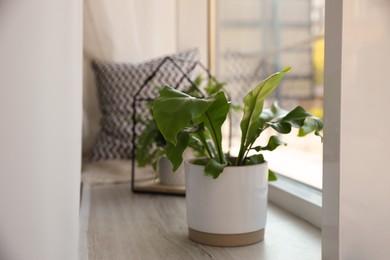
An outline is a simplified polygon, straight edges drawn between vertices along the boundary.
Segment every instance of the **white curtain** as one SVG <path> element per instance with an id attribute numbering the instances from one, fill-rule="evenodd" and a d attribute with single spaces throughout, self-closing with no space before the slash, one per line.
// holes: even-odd
<path id="1" fill-rule="evenodd" d="M 84 0 L 84 62 L 83 133 L 83 151 L 84 155 L 88 154 L 96 135 L 99 130 L 99 123 L 100 117 L 96 95 L 96 87 L 94 81 L 94 77 L 90 67 L 90 61 L 94 59 L 121 62 L 129 62 L 136 63 L 159 56 L 171 53 L 177 51 L 176 18 L 176 0 Z"/>
<path id="2" fill-rule="evenodd" d="M 78 255 L 80 170 L 81 134 L 81 91 L 82 75 L 81 71 L 82 27 L 82 3 L 78 0 L 37 0 L 33 1 L 0 1 L 0 109 L 1 113 L 0 161 L 0 260 L 76 260 Z"/>

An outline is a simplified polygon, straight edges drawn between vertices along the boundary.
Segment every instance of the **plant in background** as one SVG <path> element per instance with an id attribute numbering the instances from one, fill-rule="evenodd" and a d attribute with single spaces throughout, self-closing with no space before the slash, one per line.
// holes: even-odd
<path id="1" fill-rule="evenodd" d="M 143 123 L 145 127 L 142 133 L 137 138 L 136 159 L 139 167 L 143 167 L 147 165 L 152 165 L 155 170 L 157 166 L 157 162 L 160 157 L 164 155 L 164 149 L 166 142 L 160 131 L 157 126 L 155 120 L 152 118 L 148 120 L 143 120 L 142 124 Z"/>
<path id="2" fill-rule="evenodd" d="M 265 162 L 262 151 L 272 151 L 280 145 L 285 145 L 277 135 L 272 135 L 265 146 L 256 146 L 255 142 L 266 129 L 271 128 L 280 134 L 289 134 L 292 128 L 299 128 L 299 136 L 304 136 L 312 132 L 319 136 L 323 126 L 322 121 L 309 113 L 299 106 L 290 111 L 283 110 L 275 102 L 270 108 L 264 109 L 265 98 L 273 92 L 290 68 L 286 67 L 283 71 L 275 73 L 263 81 L 247 94 L 243 100 L 243 116 L 240 124 L 241 132 L 241 138 L 240 149 L 237 157 L 230 157 L 228 152 L 222 151 L 222 126 L 228 115 L 231 105 L 222 88 L 210 93 L 205 97 L 190 95 L 167 86 L 161 89 L 159 97 L 153 102 L 152 111 L 157 126 L 166 141 L 165 154 L 172 164 L 174 172 L 183 162 L 183 153 L 188 146 L 194 148 L 206 157 L 198 159 L 194 163 L 205 166 L 205 174 L 217 179 L 226 166 L 237 166 L 259 164 Z M 271 171 L 269 180 L 276 179 Z"/>

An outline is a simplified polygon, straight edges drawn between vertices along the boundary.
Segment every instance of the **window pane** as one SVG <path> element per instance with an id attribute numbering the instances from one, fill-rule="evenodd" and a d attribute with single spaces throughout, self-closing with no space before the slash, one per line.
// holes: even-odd
<path id="1" fill-rule="evenodd" d="M 323 34 L 324 0 L 217 0 L 216 27 L 215 70 L 218 79 L 227 83 L 227 87 L 233 103 L 242 105 L 242 99 L 248 91 L 267 76 L 288 66 L 292 67 L 291 71 L 286 75 L 282 83 L 272 96 L 270 102 L 277 100 L 280 106 L 286 109 L 292 109 L 299 104 L 316 116 L 322 117 L 323 106 L 322 102 L 323 94 Z M 300 139 L 293 134 L 284 138 L 289 145 L 265 155 L 270 164 L 270 168 L 280 173 L 318 188 L 322 188 L 322 145 L 319 138 L 313 135 Z M 240 131 L 239 124 L 241 117 L 241 113 L 236 113 L 232 118 L 232 152 L 237 152 L 240 139 Z"/>

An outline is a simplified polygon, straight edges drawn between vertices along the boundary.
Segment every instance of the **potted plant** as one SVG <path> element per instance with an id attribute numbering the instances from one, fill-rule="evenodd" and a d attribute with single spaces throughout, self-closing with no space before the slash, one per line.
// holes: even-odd
<path id="1" fill-rule="evenodd" d="M 174 172 L 172 170 L 172 165 L 169 160 L 165 157 L 164 149 L 166 142 L 160 131 L 157 126 L 155 121 L 153 117 L 146 120 L 142 120 L 142 122 L 145 127 L 143 131 L 137 138 L 137 146 L 135 156 L 137 163 L 137 167 L 144 167 L 148 165 L 152 166 L 156 174 L 156 178 L 158 178 L 158 182 L 163 185 L 176 186 L 185 186 L 184 175 L 184 170 L 182 166 Z"/>
<path id="2" fill-rule="evenodd" d="M 190 143 L 196 142 L 199 151 L 203 151 L 205 157 L 192 160 L 185 163 L 186 179 L 187 219 L 189 229 L 189 236 L 191 240 L 209 245 L 224 246 L 235 246 L 251 244 L 263 240 L 266 216 L 268 179 L 275 179 L 275 175 L 268 170 L 267 163 L 261 153 L 263 151 L 271 151 L 284 144 L 277 135 L 271 135 L 266 145 L 257 145 L 256 141 L 266 129 L 272 129 L 279 134 L 289 134 L 292 128 L 298 128 L 300 137 L 312 132 L 319 136 L 323 125 L 321 120 L 311 115 L 299 106 L 289 112 L 282 109 L 275 103 L 270 108 L 264 109 L 265 99 L 277 86 L 290 68 L 286 67 L 283 71 L 275 73 L 263 81 L 247 94 L 243 100 L 244 107 L 242 119 L 240 125 L 242 135 L 239 153 L 236 157 L 231 157 L 229 153 L 222 150 L 222 132 L 221 128 L 226 119 L 230 109 L 230 104 L 225 93 L 221 91 L 203 98 L 194 97 L 167 86 L 161 89 L 159 97 L 153 102 L 152 110 L 157 126 L 166 141 L 165 152 L 175 171 L 183 162 L 183 153 Z"/>

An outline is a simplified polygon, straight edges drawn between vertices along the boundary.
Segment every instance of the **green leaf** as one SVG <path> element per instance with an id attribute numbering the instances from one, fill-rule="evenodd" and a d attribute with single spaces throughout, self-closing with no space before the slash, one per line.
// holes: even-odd
<path id="1" fill-rule="evenodd" d="M 199 124 L 204 123 L 204 125 L 208 130 L 213 141 L 216 150 L 219 163 L 224 164 L 226 163 L 226 160 L 222 150 L 222 133 L 221 129 L 223 124 L 225 121 L 230 108 L 230 105 L 225 96 L 223 92 L 218 92 L 214 97 L 214 101 L 210 107 L 195 121 Z"/>
<path id="2" fill-rule="evenodd" d="M 247 157 L 245 164 L 248 165 L 252 165 L 261 164 L 265 162 L 264 156 L 261 154 L 257 154 Z"/>
<path id="3" fill-rule="evenodd" d="M 204 99 L 196 98 L 176 90 L 166 85 L 160 92 L 160 96 L 153 102 L 153 114 L 158 127 L 166 140 L 174 145 L 177 145 L 177 136 L 185 127 L 189 126 L 191 121 L 200 116 L 211 106 L 214 101 L 214 98 Z"/>
<path id="4" fill-rule="evenodd" d="M 190 135 L 193 143 L 195 145 L 191 146 L 195 151 L 202 152 L 204 149 L 207 154 L 203 154 L 209 158 L 213 158 L 217 157 L 215 148 L 213 147 L 213 143 L 211 138 L 209 137 L 209 133 L 204 129 L 204 125 L 203 123 L 199 125 L 199 131 L 195 132 Z M 197 144 L 194 143 L 196 142 Z"/>
<path id="5" fill-rule="evenodd" d="M 285 134 L 286 134 L 290 133 L 292 128 L 290 123 L 288 122 L 278 122 L 274 123 L 268 122 L 270 123 L 266 123 L 269 125 L 275 130 L 280 133 Z"/>
<path id="6" fill-rule="evenodd" d="M 281 145 L 287 145 L 286 143 L 281 140 L 278 136 L 273 135 L 273 136 L 270 137 L 268 143 L 265 147 L 262 147 L 262 151 L 263 150 L 273 151 L 274 150 Z"/>
<path id="7" fill-rule="evenodd" d="M 303 109 L 302 107 L 298 106 L 276 122 L 267 122 L 266 124 L 270 126 L 275 130 L 280 133 L 285 134 L 290 133 L 292 127 L 299 128 L 298 136 L 304 136 L 312 132 L 321 137 L 320 132 L 324 126 L 320 118 L 315 117 Z"/>
<path id="8" fill-rule="evenodd" d="M 281 145 L 282 145 L 286 146 L 287 144 L 281 140 L 278 136 L 272 135 L 269 139 L 267 146 L 264 147 L 263 150 L 267 150 L 272 151 L 274 150 Z"/>
<path id="9" fill-rule="evenodd" d="M 222 164 L 217 161 L 214 159 L 210 159 L 207 164 L 206 164 L 204 173 L 206 176 L 210 176 L 214 179 L 218 178 L 227 164 L 226 163 Z"/>
<path id="10" fill-rule="evenodd" d="M 166 148 L 166 155 L 170 162 L 172 163 L 174 172 L 179 168 L 183 161 L 183 157 L 182 156 L 184 151 L 187 147 L 189 143 L 189 134 L 185 132 L 181 132 L 178 136 L 178 141 L 177 145 L 171 144 L 173 143 L 168 142 Z"/>
<path id="11" fill-rule="evenodd" d="M 199 75 L 195 78 L 194 83 L 197 87 L 200 87 L 201 83 L 202 85 L 203 79 L 202 75 Z"/>
<path id="12" fill-rule="evenodd" d="M 266 123 L 271 121 L 282 117 L 289 113 L 285 110 L 280 107 L 277 102 L 273 102 L 271 108 L 264 109 L 260 115 L 261 127 L 265 127 L 264 126 Z"/>
<path id="13" fill-rule="evenodd" d="M 303 125 L 306 118 L 312 116 L 311 114 L 307 112 L 300 106 L 298 106 L 291 111 L 285 116 L 281 119 L 281 122 L 286 122 L 290 123 L 292 127 L 299 128 Z"/>
<path id="14" fill-rule="evenodd" d="M 290 124 L 286 123 L 281 123 L 276 120 L 278 120 L 289 113 L 285 110 L 280 107 L 277 102 L 273 102 L 271 108 L 264 109 L 261 114 L 259 119 L 260 123 L 260 127 L 258 130 L 257 136 L 261 136 L 260 135 L 266 128 L 270 126 L 274 128 L 277 132 L 286 134 L 291 132 L 291 128 Z"/>
<path id="15" fill-rule="evenodd" d="M 160 132 L 157 127 L 156 123 L 152 119 L 151 121 L 147 123 L 145 128 L 141 135 L 138 138 L 137 143 L 136 158 L 138 165 L 138 166 L 142 167 L 150 163 L 154 159 L 151 152 L 153 148 L 154 143 L 156 142 L 156 138 L 158 137 Z"/>
<path id="16" fill-rule="evenodd" d="M 282 71 L 274 74 L 269 77 L 263 81 L 258 85 L 250 92 L 245 96 L 244 101 L 244 114 L 240 124 L 241 132 L 242 132 L 240 152 L 238 158 L 238 164 L 242 163 L 243 158 L 246 152 L 246 150 L 254 141 L 257 138 L 258 130 L 260 126 L 260 122 L 259 118 L 262 112 L 265 98 L 275 89 L 282 79 L 286 72 L 290 70 L 290 67 L 287 67 Z"/>
<path id="17" fill-rule="evenodd" d="M 268 181 L 275 181 L 277 180 L 277 176 L 276 175 L 274 171 L 273 173 L 273 171 L 269 169 L 268 172 Z"/>
<path id="18" fill-rule="evenodd" d="M 161 158 L 162 157 L 167 154 L 165 152 L 165 151 L 166 150 L 161 147 L 157 147 L 157 148 L 153 157 L 155 157 L 154 161 L 152 163 L 152 167 L 155 172 L 157 171 L 157 166 L 158 162 Z"/>
<path id="19" fill-rule="evenodd" d="M 316 135 L 321 136 L 319 132 L 320 131 L 322 130 L 323 126 L 322 120 L 316 117 L 315 117 L 303 109 L 302 107 L 298 106 L 290 112 L 279 121 L 282 123 L 287 123 L 291 125 L 291 127 L 299 128 L 299 132 L 298 136 L 304 136 L 314 131 Z"/>
<path id="20" fill-rule="evenodd" d="M 306 118 L 302 127 L 300 127 L 298 136 L 304 136 L 312 132 L 314 132 L 314 133 L 322 138 L 321 134 L 319 132 L 323 127 L 323 123 L 319 118 L 312 116 Z"/>
<path id="21" fill-rule="evenodd" d="M 192 163 L 196 165 L 205 166 L 207 164 L 208 160 L 205 158 L 199 158 L 192 161 Z"/>
<path id="22" fill-rule="evenodd" d="M 201 141 L 196 135 L 197 134 L 190 134 L 190 138 L 189 145 L 188 145 L 194 152 L 197 158 L 198 157 L 203 157 L 208 156 L 208 153 L 205 146 Z"/>
<path id="23" fill-rule="evenodd" d="M 268 108 L 269 109 L 263 109 L 262 113 L 261 114 L 259 119 L 260 121 L 259 128 L 263 128 L 265 124 L 266 123 L 272 120 L 273 118 L 274 120 L 275 115 L 272 110 Z"/>
<path id="24" fill-rule="evenodd" d="M 203 79 L 202 75 L 198 75 L 193 82 L 193 84 L 190 84 L 183 92 L 194 97 L 201 97 L 202 95 L 202 91 L 201 93 L 200 87 L 203 81 Z"/>
<path id="25" fill-rule="evenodd" d="M 215 79 L 213 78 L 209 78 L 207 86 L 204 89 L 208 95 L 212 95 L 217 93 L 221 91 L 224 88 L 225 84 L 226 83 L 217 83 Z"/>

